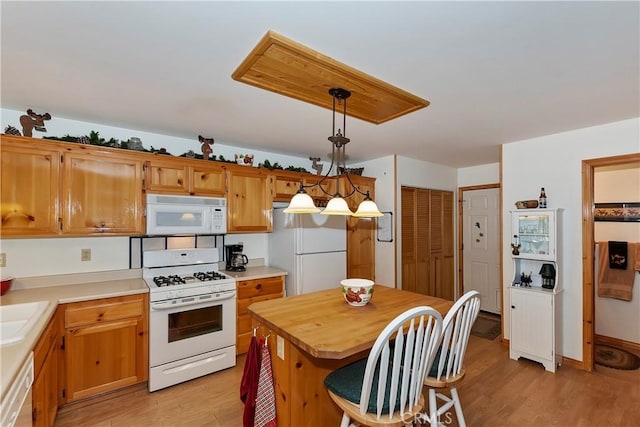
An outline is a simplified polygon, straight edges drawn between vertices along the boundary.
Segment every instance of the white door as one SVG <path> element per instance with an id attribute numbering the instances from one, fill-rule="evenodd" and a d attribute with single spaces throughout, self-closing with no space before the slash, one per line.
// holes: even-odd
<path id="1" fill-rule="evenodd" d="M 463 289 L 465 293 L 471 290 L 480 291 L 481 299 L 481 310 L 497 314 L 501 313 L 501 291 L 499 277 L 499 188 L 484 189 L 463 191 Z"/>

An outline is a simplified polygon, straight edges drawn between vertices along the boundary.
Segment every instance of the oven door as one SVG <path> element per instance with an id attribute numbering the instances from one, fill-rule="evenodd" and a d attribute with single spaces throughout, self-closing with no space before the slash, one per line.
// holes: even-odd
<path id="1" fill-rule="evenodd" d="M 215 294 L 210 294 L 150 303 L 150 366 L 153 367 L 203 353 L 235 345 L 236 335 L 236 306 L 235 291 L 228 291 Z"/>

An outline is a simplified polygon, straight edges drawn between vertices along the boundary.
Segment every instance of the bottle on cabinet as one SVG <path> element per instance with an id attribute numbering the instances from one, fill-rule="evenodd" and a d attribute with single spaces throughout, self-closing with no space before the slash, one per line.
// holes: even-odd
<path id="1" fill-rule="evenodd" d="M 547 199 L 544 187 L 542 187 L 541 190 L 539 198 L 539 208 L 543 208 L 543 209 L 547 207 Z"/>

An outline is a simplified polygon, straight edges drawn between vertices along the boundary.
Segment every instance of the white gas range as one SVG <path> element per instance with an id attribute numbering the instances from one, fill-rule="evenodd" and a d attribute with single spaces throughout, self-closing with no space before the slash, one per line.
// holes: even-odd
<path id="1" fill-rule="evenodd" d="M 150 289 L 150 344 L 149 357 L 150 363 L 149 390 L 153 391 L 230 367 L 235 366 L 236 314 L 236 280 L 218 271 L 219 251 L 214 248 L 198 249 L 177 249 L 145 251 L 143 255 L 143 278 Z"/>

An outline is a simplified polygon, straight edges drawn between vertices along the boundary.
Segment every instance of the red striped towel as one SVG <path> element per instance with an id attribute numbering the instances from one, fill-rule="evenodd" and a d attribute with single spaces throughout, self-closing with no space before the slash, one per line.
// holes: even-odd
<path id="1" fill-rule="evenodd" d="M 262 355 L 256 400 L 255 415 L 255 427 L 276 427 L 276 413 L 274 387 L 273 381 L 271 359 L 266 339 L 262 347 Z"/>

